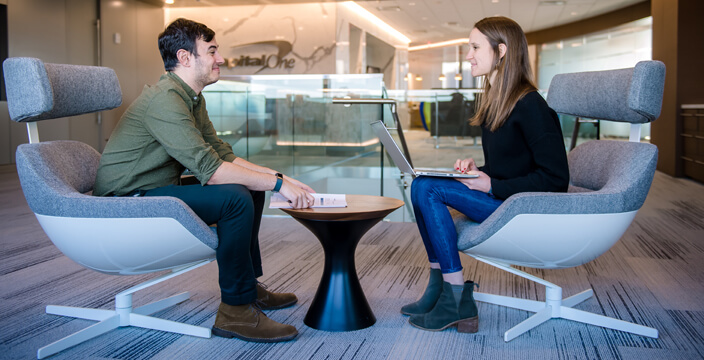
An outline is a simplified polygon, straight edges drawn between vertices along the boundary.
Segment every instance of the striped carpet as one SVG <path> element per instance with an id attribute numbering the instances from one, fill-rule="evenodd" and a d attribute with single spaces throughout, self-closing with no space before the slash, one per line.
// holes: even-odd
<path id="1" fill-rule="evenodd" d="M 118 329 L 56 355 L 52 359 L 503 359 L 704 359 L 704 185 L 658 173 L 647 202 L 624 237 L 611 251 L 585 266 L 561 270 L 522 269 L 562 286 L 566 297 L 591 287 L 596 295 L 576 308 L 658 328 L 661 338 L 652 339 L 563 320 L 552 320 L 505 344 L 502 332 L 528 317 L 527 312 L 479 303 L 480 327 L 478 334 L 459 334 L 454 328 L 438 333 L 421 331 L 407 324 L 407 318 L 398 313 L 401 306 L 416 299 L 424 288 L 428 274 L 424 252 L 414 224 L 383 222 L 373 228 L 361 241 L 356 256 L 359 278 L 378 321 L 373 327 L 353 332 L 323 332 L 306 327 L 302 322 L 322 272 L 323 255 L 318 241 L 302 226 L 290 218 L 265 218 L 261 235 L 265 275 L 261 280 L 275 290 L 296 292 L 300 300 L 297 306 L 267 313 L 275 320 L 295 325 L 301 334 L 295 341 L 279 344 L 258 344 L 223 338 L 204 339 L 133 328 Z M 154 275 L 125 277 L 109 276 L 89 271 L 67 259 L 47 239 L 23 200 L 13 167 L 3 165 L 0 169 L 0 321 L 0 359 L 27 359 L 35 357 L 37 348 L 86 327 L 93 322 L 48 315 L 42 311 L 47 304 L 108 308 L 113 306 L 112 295 Z M 215 262 L 137 293 L 134 298 L 135 306 L 184 291 L 191 291 L 191 300 L 157 314 L 159 317 L 209 327 L 213 323 L 219 300 Z M 479 282 L 481 291 L 541 300 L 545 288 L 463 256 L 466 277 Z"/>

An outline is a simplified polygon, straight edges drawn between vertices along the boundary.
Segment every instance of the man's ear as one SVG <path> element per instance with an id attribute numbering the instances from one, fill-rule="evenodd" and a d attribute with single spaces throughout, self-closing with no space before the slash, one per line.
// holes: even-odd
<path id="1" fill-rule="evenodd" d="M 184 49 L 179 49 L 177 52 L 177 57 L 179 64 L 185 67 L 189 67 L 191 58 L 190 53 Z"/>
<path id="2" fill-rule="evenodd" d="M 500 43 L 498 46 L 499 50 L 499 55 L 500 59 L 504 57 L 506 53 L 507 49 L 507 47 L 504 43 Z"/>

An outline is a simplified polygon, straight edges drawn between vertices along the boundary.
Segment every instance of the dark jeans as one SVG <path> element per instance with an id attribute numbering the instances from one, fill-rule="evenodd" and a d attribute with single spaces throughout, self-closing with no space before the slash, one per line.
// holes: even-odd
<path id="1" fill-rule="evenodd" d="M 144 191 L 142 196 L 172 196 L 182 200 L 208 225 L 216 224 L 219 243 L 216 254 L 219 271 L 219 283 L 221 291 L 221 301 L 229 305 L 239 305 L 253 303 L 256 299 L 256 278 L 263 275 L 258 238 L 259 230 L 265 198 L 264 192 L 248 190 L 245 186 L 232 184 L 202 186 L 198 185 L 174 185 Z"/>
<path id="2" fill-rule="evenodd" d="M 412 181 L 411 198 L 417 224 L 430 262 L 439 263 L 442 273 L 452 273 L 462 270 L 457 243 L 457 235 L 453 220 L 447 207 L 449 206 L 459 211 L 475 222 L 482 222 L 504 202 L 480 191 L 471 190 L 455 179 L 420 176 Z"/>

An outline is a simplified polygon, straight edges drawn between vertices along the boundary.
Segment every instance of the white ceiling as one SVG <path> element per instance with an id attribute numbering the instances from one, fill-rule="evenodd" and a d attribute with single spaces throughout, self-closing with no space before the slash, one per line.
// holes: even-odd
<path id="1" fill-rule="evenodd" d="M 532 32 L 589 18 L 645 1 L 643 0 L 568 0 L 558 1 L 536 0 L 356 0 L 357 3 L 411 39 L 411 45 L 416 45 L 467 37 L 474 23 L 485 17 L 498 15 L 510 17 L 518 22 L 525 32 Z M 262 5 L 319 2 L 338 2 L 343 0 L 175 0 L 175 4 L 165 6 L 178 7 L 205 6 Z"/>

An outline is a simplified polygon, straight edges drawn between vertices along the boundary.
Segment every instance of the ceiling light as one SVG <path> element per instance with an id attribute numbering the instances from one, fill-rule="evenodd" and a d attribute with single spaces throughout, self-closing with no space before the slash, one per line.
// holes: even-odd
<path id="1" fill-rule="evenodd" d="M 493 0 L 490 2 L 495 3 L 499 3 L 499 0 Z"/>
<path id="2" fill-rule="evenodd" d="M 469 42 L 468 38 L 461 38 L 459 39 L 452 40 L 441 42 L 428 44 L 409 47 L 408 51 L 413 51 L 429 49 L 433 48 L 450 46 L 455 45 L 459 45 L 469 43 Z"/>
<path id="3" fill-rule="evenodd" d="M 415 77 L 415 80 L 418 81 L 422 81 L 422 76 L 419 75 Z"/>
<path id="4" fill-rule="evenodd" d="M 165 0 L 165 4 L 174 4 L 174 0 Z"/>
<path id="5" fill-rule="evenodd" d="M 564 1 L 553 1 L 545 0 L 539 2 L 539 5 L 546 6 L 556 6 L 565 5 L 566 2 Z"/>
<path id="6" fill-rule="evenodd" d="M 377 17 L 353 1 L 348 1 L 340 3 L 344 6 L 351 11 L 354 12 L 373 23 L 402 42 L 406 44 L 410 43 L 412 41 L 401 33 Z"/>
<path id="7" fill-rule="evenodd" d="M 454 78 L 459 81 L 462 80 L 462 75 L 460 74 L 456 74 Z"/>
<path id="8" fill-rule="evenodd" d="M 438 79 L 441 81 L 445 81 L 446 80 L 446 76 L 443 74 L 441 75 L 440 75 Z"/>

